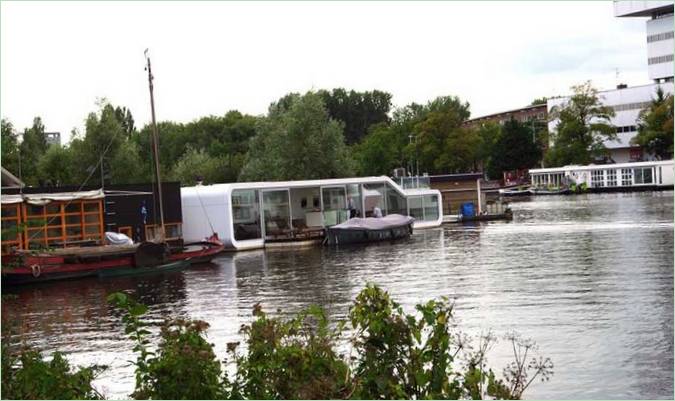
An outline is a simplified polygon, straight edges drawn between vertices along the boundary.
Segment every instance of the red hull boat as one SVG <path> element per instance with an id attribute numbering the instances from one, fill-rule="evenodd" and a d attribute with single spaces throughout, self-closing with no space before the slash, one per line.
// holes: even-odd
<path id="1" fill-rule="evenodd" d="M 2 264 L 2 285 L 13 285 L 94 276 L 100 275 L 102 271 L 109 272 L 118 269 L 128 269 L 132 267 L 144 267 L 162 264 L 149 262 L 146 255 L 140 255 L 140 246 L 136 245 L 126 246 L 107 245 L 107 246 L 61 249 L 46 253 L 39 253 L 21 252 L 3 257 Z M 224 246 L 215 235 L 207 240 L 201 242 L 188 244 L 179 249 L 172 249 L 165 263 L 185 260 L 189 261 L 191 265 L 210 262 L 216 255 L 224 250 Z"/>

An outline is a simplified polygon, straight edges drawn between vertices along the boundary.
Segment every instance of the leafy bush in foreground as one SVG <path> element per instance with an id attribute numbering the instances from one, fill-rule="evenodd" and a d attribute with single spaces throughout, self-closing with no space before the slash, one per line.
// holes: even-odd
<path id="1" fill-rule="evenodd" d="M 481 336 L 476 347 L 454 327 L 451 307 L 446 298 L 417 305 L 415 315 L 404 313 L 401 307 L 390 298 L 389 294 L 376 286 L 368 285 L 357 297 L 349 313 L 349 322 L 331 328 L 321 307 L 312 307 L 290 320 L 270 317 L 257 304 L 253 310 L 254 322 L 241 326 L 247 350 L 238 353 L 239 342 L 227 344 L 233 376 L 228 377 L 205 338 L 207 323 L 199 321 L 179 321 L 168 323 L 163 329 L 157 355 L 147 351 L 144 324 L 138 317 L 144 310 L 123 294 L 112 294 L 110 300 L 128 311 L 124 318 L 128 333 L 137 343 L 135 350 L 140 353 L 136 363 L 137 379 L 134 397 L 153 399 L 214 399 L 218 398 L 245 399 L 475 399 L 489 398 L 518 399 L 535 379 L 549 380 L 553 366 L 549 358 L 528 359 L 536 348 L 534 343 L 512 334 L 506 336 L 514 348 L 514 361 L 504 369 L 504 380 L 498 380 L 492 370 L 486 368 L 486 355 L 497 339 L 490 334 Z M 348 358 L 336 352 L 337 343 L 346 336 L 352 351 Z M 343 329 L 350 324 L 349 331 Z"/>
<path id="2" fill-rule="evenodd" d="M 20 351 L 19 355 L 13 355 L 7 345 L 3 342 L 2 347 L 2 399 L 87 399 L 94 400 L 103 398 L 92 385 L 92 382 L 96 376 L 105 367 L 95 366 L 79 369 L 72 373 L 70 365 L 60 352 L 55 352 L 49 362 L 44 360 L 41 354 L 37 351 L 26 348 Z"/>
<path id="3" fill-rule="evenodd" d="M 151 351 L 146 322 L 142 318 L 148 308 L 122 293 L 111 294 L 108 299 L 124 312 L 122 318 L 126 334 L 134 341 L 136 385 L 131 397 L 138 399 L 470 399 L 519 399 L 535 379 L 549 380 L 553 366 L 549 358 L 534 358 L 535 344 L 512 333 L 506 337 L 513 347 L 514 359 L 504 370 L 501 381 L 487 366 L 486 355 L 497 339 L 490 333 L 480 336 L 476 345 L 456 328 L 450 303 L 444 298 L 417 305 L 414 314 L 406 314 L 387 292 L 369 284 L 357 297 L 350 309 L 348 321 L 331 327 L 321 307 L 313 306 L 290 320 L 268 316 L 257 303 L 253 310 L 254 321 L 240 329 L 246 346 L 240 353 L 238 343 L 227 343 L 229 361 L 224 365 L 217 357 L 206 337 L 207 323 L 202 321 L 179 320 L 167 321 L 162 328 L 157 349 Z M 17 356 L 11 354 L 3 341 L 2 352 L 2 397 L 16 399 L 99 399 L 103 397 L 90 384 L 102 367 L 81 368 L 72 373 L 67 361 L 58 351 L 48 363 L 38 352 L 25 349 Z M 340 354 L 338 344 L 351 346 L 349 356 Z"/>

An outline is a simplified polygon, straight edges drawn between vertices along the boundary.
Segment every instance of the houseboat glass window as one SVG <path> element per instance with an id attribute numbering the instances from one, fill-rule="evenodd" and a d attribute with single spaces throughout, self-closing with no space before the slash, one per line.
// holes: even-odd
<path id="1" fill-rule="evenodd" d="M 354 209 L 352 217 L 363 217 L 362 210 L 361 193 L 359 184 L 347 184 L 348 207 L 350 205 L 349 201 L 351 198 L 351 205 Z"/>
<path id="2" fill-rule="evenodd" d="M 26 207 L 26 214 L 29 215 L 43 215 L 44 213 L 44 206 L 28 205 Z"/>
<path id="3" fill-rule="evenodd" d="M 56 214 L 61 212 L 61 204 L 57 204 L 51 203 L 46 206 L 46 213 L 49 214 Z"/>
<path id="4" fill-rule="evenodd" d="M 387 184 L 386 192 L 387 196 L 387 214 L 394 214 L 407 215 L 407 205 L 406 198 L 398 193 L 394 188 Z"/>
<path id="5" fill-rule="evenodd" d="M 233 190 L 232 195 L 233 228 L 235 240 L 260 239 L 262 236 L 261 232 L 259 206 L 259 196 L 257 190 Z"/>
<path id="6" fill-rule="evenodd" d="M 631 186 L 632 184 L 633 173 L 633 169 L 627 168 L 623 168 L 625 169 L 621 169 L 621 178 L 622 186 Z"/>
<path id="7" fill-rule="evenodd" d="M 652 169 L 650 168 L 637 168 L 634 170 L 635 184 L 650 184 L 653 182 L 652 179 Z"/>
<path id="8" fill-rule="evenodd" d="M 65 208 L 65 212 L 68 213 L 80 213 L 81 211 L 81 202 L 72 202 L 74 203 L 67 204 Z"/>
<path id="9" fill-rule="evenodd" d="M 20 204 L 2 205 L 2 215 L 1 219 L 2 233 L 1 237 L 2 249 L 2 254 L 9 253 L 12 248 L 21 248 L 22 242 L 22 234 L 19 228 L 19 218 L 20 220 L 19 212 Z"/>
<path id="10" fill-rule="evenodd" d="M 290 234 L 290 215 L 289 194 L 288 190 L 275 190 L 273 191 L 263 191 L 263 215 L 264 219 L 266 236 L 274 238 L 286 236 Z"/>
<path id="11" fill-rule="evenodd" d="M 424 195 L 424 221 L 433 221 L 438 219 L 438 195 Z"/>
<path id="12" fill-rule="evenodd" d="M 595 188 L 602 187 L 604 187 L 604 170 L 592 170 L 591 173 L 591 186 Z"/>
<path id="13" fill-rule="evenodd" d="M 617 181 L 616 170 L 614 169 L 609 169 L 611 170 L 607 170 L 607 186 L 610 187 L 616 187 L 617 185 Z"/>
<path id="14" fill-rule="evenodd" d="M 97 202 L 95 203 L 91 202 L 87 202 L 85 203 L 84 204 L 84 212 L 98 212 L 99 210 L 99 203 Z"/>
<path id="15" fill-rule="evenodd" d="M 409 215 L 414 218 L 418 221 L 424 220 L 424 213 L 422 196 L 412 196 L 408 198 L 408 204 L 410 208 L 409 211 Z"/>
<path id="16" fill-rule="evenodd" d="M 364 184 L 365 213 L 366 217 L 373 217 L 373 211 L 376 206 L 380 209 L 383 215 L 386 215 L 385 192 L 385 188 L 384 184 Z"/>
<path id="17" fill-rule="evenodd" d="M 324 226 L 333 226 L 347 220 L 348 215 L 346 194 L 344 187 L 321 188 L 323 202 Z"/>

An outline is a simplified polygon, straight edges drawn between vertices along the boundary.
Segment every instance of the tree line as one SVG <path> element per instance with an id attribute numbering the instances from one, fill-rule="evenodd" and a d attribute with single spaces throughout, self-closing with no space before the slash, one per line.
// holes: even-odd
<path id="1" fill-rule="evenodd" d="M 550 117 L 558 120 L 555 132 L 549 133 L 545 121 L 522 122 L 512 119 L 501 124 L 488 122 L 478 126 L 465 124 L 470 117 L 470 105 L 456 96 L 439 97 L 424 104 L 412 103 L 403 107 L 393 108 L 391 94 L 379 90 L 360 92 L 341 88 L 288 94 L 272 103 L 265 115 L 253 116 L 234 110 L 219 116 L 205 116 L 188 123 L 165 121 L 158 122 L 161 173 L 164 178 L 191 185 L 199 180 L 206 183 L 263 180 L 315 179 L 363 175 L 387 175 L 400 166 L 411 172 L 438 174 L 484 171 L 491 179 L 499 179 L 504 171 L 532 168 L 544 164 L 551 167 L 569 164 L 586 164 L 610 155 L 602 142 L 617 137 L 615 128 L 609 122 L 615 111 L 601 103 L 597 91 L 588 82 L 572 88 L 573 93 L 568 102 L 551 110 Z M 152 181 L 151 128 L 148 124 L 139 130 L 129 109 L 102 100 L 97 103 L 98 109 L 87 116 L 83 134 L 74 130 L 69 145 L 47 145 L 44 124 L 40 117 L 35 118 L 32 126 L 19 134 L 10 121 L 2 119 L 2 165 L 30 185 L 77 185 L 84 182 L 127 183 Z M 660 158 L 672 158 L 673 97 L 659 90 L 657 97 L 641 114 L 634 143 Z M 533 101 L 533 105 L 547 101 L 544 97 Z"/>

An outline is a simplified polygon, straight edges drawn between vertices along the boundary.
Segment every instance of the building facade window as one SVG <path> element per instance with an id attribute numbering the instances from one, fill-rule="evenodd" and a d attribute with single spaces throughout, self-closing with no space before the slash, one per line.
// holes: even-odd
<path id="1" fill-rule="evenodd" d="M 673 61 L 673 54 L 668 54 L 670 55 L 664 55 L 660 56 L 652 57 L 648 59 L 648 65 L 659 64 Z"/>
<path id="2" fill-rule="evenodd" d="M 618 126 L 614 128 L 616 128 L 616 132 L 619 133 L 635 132 L 637 131 L 637 127 L 634 125 L 631 125 L 627 126 Z"/>
<path id="3" fill-rule="evenodd" d="M 647 36 L 647 41 L 648 43 L 665 40 L 672 39 L 673 39 L 674 35 L 674 34 L 674 31 L 664 32 Z"/>
<path id="4" fill-rule="evenodd" d="M 639 110 L 643 109 L 647 107 L 652 103 L 650 102 L 636 102 L 632 103 L 629 103 L 610 106 L 614 109 L 615 112 L 640 109 Z"/>

